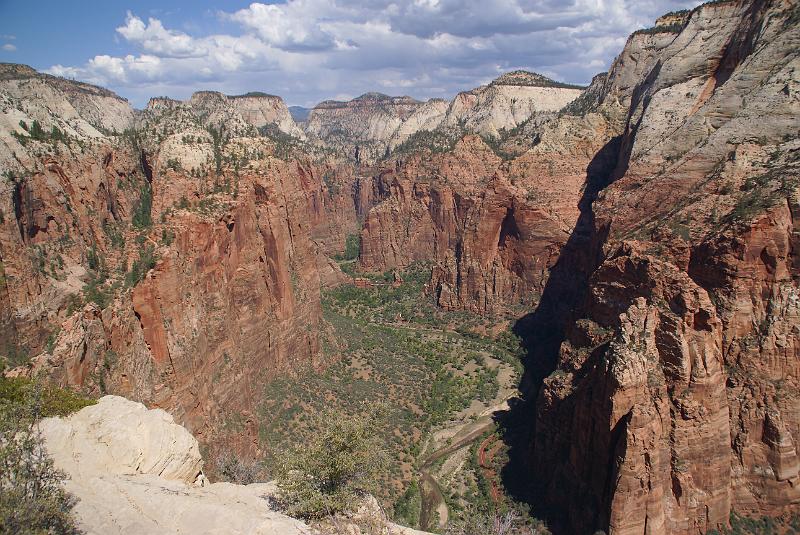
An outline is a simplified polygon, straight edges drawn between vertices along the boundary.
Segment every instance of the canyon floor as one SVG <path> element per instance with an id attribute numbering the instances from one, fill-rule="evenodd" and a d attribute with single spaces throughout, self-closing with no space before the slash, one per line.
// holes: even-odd
<path id="1" fill-rule="evenodd" d="M 167 412 L 197 440 L 214 478 L 215 460 L 226 456 L 261 465 L 268 480 L 281 453 L 305 445 L 324 409 L 369 415 L 391 461 L 381 474 L 377 497 L 400 523 L 437 530 L 472 507 L 519 510 L 546 521 L 554 534 L 695 535 L 722 533 L 793 533 L 800 525 L 800 6 L 796 0 L 717 0 L 658 18 L 653 27 L 632 32 L 610 69 L 581 89 L 524 70 L 511 72 L 445 101 L 368 93 L 347 102 L 323 101 L 296 124 L 282 98 L 259 92 L 234 95 L 199 90 L 183 101 L 154 96 L 143 110 L 101 87 L 40 73 L 24 65 L 0 63 L 0 352 L 5 374 L 46 379 L 95 399 L 110 393 Z"/>
<path id="2" fill-rule="evenodd" d="M 261 441 L 275 446 L 265 462 L 268 474 L 277 454 L 302 444 L 305 437 L 315 434 L 313 414 L 332 406 L 347 413 L 369 410 L 374 411 L 374 430 L 382 439 L 392 461 L 382 477 L 383 483 L 379 497 L 398 512 L 394 520 L 421 529 L 443 529 L 449 517 L 457 517 L 468 504 L 490 503 L 493 498 L 484 491 L 499 484 L 499 476 L 492 482 L 474 461 L 478 440 L 495 431 L 494 413 L 508 408 L 506 401 L 519 395 L 517 388 L 522 373 L 522 350 L 506 319 L 439 310 L 432 296 L 424 293 L 431 267 L 417 264 L 406 270 L 367 275 L 323 292 L 323 316 L 329 327 L 322 347 L 332 363 L 324 369 L 274 381 L 264 386 L 259 411 Z M 346 271 L 352 268 L 352 261 L 341 261 L 341 267 Z"/>

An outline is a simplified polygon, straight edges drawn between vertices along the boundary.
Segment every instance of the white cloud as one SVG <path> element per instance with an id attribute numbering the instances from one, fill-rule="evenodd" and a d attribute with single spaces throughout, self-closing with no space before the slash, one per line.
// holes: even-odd
<path id="1" fill-rule="evenodd" d="M 201 57 L 207 53 L 202 44 L 185 33 L 165 29 L 159 19 L 149 18 L 147 25 L 138 17 L 128 11 L 124 25 L 115 29 L 118 33 L 130 42 L 138 44 L 145 50 L 154 54 L 167 57 Z"/>
<path id="2" fill-rule="evenodd" d="M 231 93 L 259 90 L 280 94 L 290 103 L 309 105 L 334 95 L 356 95 L 378 88 L 389 93 L 407 93 L 418 98 L 449 97 L 514 68 L 527 68 L 570 82 L 588 82 L 594 74 L 607 68 L 631 31 L 650 25 L 657 16 L 668 11 L 698 5 L 698 0 L 288 0 L 273 4 L 253 3 L 240 11 L 220 13 L 221 22 L 238 27 L 238 32 L 198 35 L 165 27 L 161 20 L 129 14 L 116 32 L 131 49 L 125 56 L 98 55 L 81 66 L 54 66 L 48 71 L 112 87 L 141 106 L 149 96 L 166 93 L 183 99 L 197 89 L 216 89 Z"/>
<path id="3" fill-rule="evenodd" d="M 334 48 L 336 44 L 336 40 L 327 27 L 326 21 L 339 19 L 343 14 L 332 0 L 293 0 L 283 4 L 269 4 L 253 3 L 249 7 L 226 16 L 252 31 L 268 44 L 284 49 L 302 51 L 324 50 Z"/>
<path id="4" fill-rule="evenodd" d="M 10 43 L 7 43 L 1 46 L 2 50 L 10 52 L 13 52 L 17 50 L 16 46 Z"/>

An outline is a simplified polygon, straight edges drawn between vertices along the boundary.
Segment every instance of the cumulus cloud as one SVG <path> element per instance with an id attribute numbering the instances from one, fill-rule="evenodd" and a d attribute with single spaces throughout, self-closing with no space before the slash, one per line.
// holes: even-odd
<path id="1" fill-rule="evenodd" d="M 606 69 L 633 30 L 651 25 L 654 19 L 667 11 L 697 6 L 698 0 L 286 0 L 274 4 L 254 3 L 237 11 L 219 13 L 220 27 L 235 27 L 236 32 L 196 35 L 165 27 L 161 20 L 151 17 L 146 20 L 131 12 L 115 31 L 131 51 L 125 56 L 98 55 L 79 66 L 52 66 L 50 72 L 111 87 L 141 106 L 150 95 L 167 93 L 183 99 L 196 89 L 215 89 L 231 93 L 259 90 L 280 94 L 290 103 L 309 105 L 334 95 L 357 95 L 373 89 L 423 98 L 446 97 L 488 81 L 506 71 L 523 67 L 567 82 L 588 82 L 594 74 Z"/>
<path id="2" fill-rule="evenodd" d="M 286 50 L 305 51 L 318 51 L 336 48 L 336 38 L 327 26 L 332 21 L 340 20 L 344 14 L 332 0 L 294 0 L 283 4 L 269 4 L 253 3 L 249 7 L 226 16 L 231 20 L 237 22 L 260 37 L 266 43 Z"/>
<path id="3" fill-rule="evenodd" d="M 144 50 L 161 56 L 182 58 L 201 57 L 208 52 L 201 44 L 185 33 L 165 29 L 159 19 L 149 18 L 147 24 L 140 18 L 128 12 L 124 25 L 115 30 L 129 42 L 140 45 Z"/>

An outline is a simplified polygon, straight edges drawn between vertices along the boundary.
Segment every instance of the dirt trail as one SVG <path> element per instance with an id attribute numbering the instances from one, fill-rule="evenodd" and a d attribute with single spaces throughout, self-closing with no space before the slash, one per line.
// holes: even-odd
<path id="1" fill-rule="evenodd" d="M 426 457 L 420 466 L 420 478 L 421 500 L 419 523 L 421 530 L 428 531 L 432 528 L 443 528 L 449 517 L 449 511 L 440 485 L 431 474 L 431 470 L 436 461 L 457 451 L 475 441 L 494 426 L 493 415 L 496 411 L 501 410 L 507 400 L 506 400 L 492 408 L 490 413 L 473 422 L 467 422 L 461 425 L 453 436 L 450 444 L 435 451 Z M 437 525 L 431 526 L 434 516 L 433 511 L 438 511 L 439 515 Z"/>

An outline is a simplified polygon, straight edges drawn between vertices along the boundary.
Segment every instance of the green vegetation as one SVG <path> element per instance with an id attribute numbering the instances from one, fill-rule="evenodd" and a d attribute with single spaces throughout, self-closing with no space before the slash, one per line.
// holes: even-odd
<path id="1" fill-rule="evenodd" d="M 464 131 L 453 132 L 440 128 L 432 131 L 424 130 L 418 131 L 401 144 L 394 149 L 393 154 L 399 154 L 403 155 L 412 154 L 425 150 L 435 153 L 441 153 L 452 152 L 456 144 L 463 136 Z"/>
<path id="2" fill-rule="evenodd" d="M 151 212 L 152 208 L 152 193 L 151 186 L 146 182 L 141 188 L 140 197 L 135 206 L 132 218 L 132 224 L 135 229 L 145 229 L 151 227 L 153 223 Z"/>
<path id="3" fill-rule="evenodd" d="M 397 500 L 394 505 L 394 520 L 399 523 L 406 526 L 418 526 L 420 518 L 421 496 L 419 485 L 416 481 L 411 481 L 405 491 Z"/>
<path id="4" fill-rule="evenodd" d="M 730 524 L 730 528 L 724 528 L 721 530 L 710 530 L 706 535 L 777 535 L 781 534 L 788 535 L 800 534 L 800 514 L 795 513 L 790 518 L 778 518 L 765 516 L 758 518 L 752 518 L 741 516 L 732 511 L 729 520 Z"/>
<path id="5" fill-rule="evenodd" d="M 90 272 L 88 279 L 83 289 L 83 294 L 86 301 L 95 303 L 100 309 L 104 309 L 110 304 L 113 299 L 112 290 L 106 284 L 108 277 L 105 272 Z"/>
<path id="6" fill-rule="evenodd" d="M 51 416 L 64 416 L 95 402 L 69 391 L 48 386 L 24 378 L 7 378 L 0 376 L 0 533 L 41 534 L 45 533 L 76 534 L 80 533 L 71 515 L 76 500 L 63 489 L 64 474 L 56 469 L 44 448 L 43 440 L 35 423 L 41 418 Z"/>
<path id="7" fill-rule="evenodd" d="M 481 138 L 486 145 L 499 157 L 504 160 L 510 160 L 514 158 L 514 154 L 505 151 L 503 147 L 503 139 L 501 136 L 500 138 L 486 135 L 487 136 L 481 136 Z"/>
<path id="8" fill-rule="evenodd" d="M 723 219 L 723 223 L 735 224 L 748 223 L 757 215 L 772 207 L 782 199 L 789 195 L 797 185 L 798 179 L 779 170 L 775 171 L 771 170 L 763 174 L 748 178 L 742 187 L 744 194 L 740 196 L 731 212 Z"/>
<path id="9" fill-rule="evenodd" d="M 31 356 L 30 352 L 26 346 L 18 344 L 14 339 L 0 340 L 0 369 L 7 368 L 13 368 L 19 366 L 28 364 L 30 362 Z"/>
<path id="10" fill-rule="evenodd" d="M 49 385 L 43 385 L 36 380 L 20 377 L 11 378 L 0 375 L 0 410 L 8 409 L 12 410 L 29 409 L 36 409 L 35 415 L 41 418 L 57 416 L 66 416 L 83 408 L 95 404 L 96 400 L 84 397 L 73 391 Z"/>
<path id="11" fill-rule="evenodd" d="M 125 245 L 125 239 L 123 233 L 115 223 L 104 220 L 102 226 L 103 230 L 112 246 L 120 249 L 124 249 Z"/>
<path id="12" fill-rule="evenodd" d="M 398 274 L 403 283 L 393 283 L 396 275 L 391 272 L 375 275 L 360 274 L 374 286 L 362 289 L 348 283 L 323 293 L 323 312 L 331 333 L 323 339 L 323 350 L 331 363 L 323 371 L 310 371 L 291 377 L 275 379 L 264 388 L 258 413 L 260 422 L 260 442 L 278 450 L 288 450 L 303 444 L 318 433 L 318 421 L 311 416 L 329 407 L 345 414 L 356 414 L 362 404 L 386 400 L 388 408 L 372 421 L 373 432 L 393 461 L 378 474 L 382 484 L 376 495 L 387 504 L 394 503 L 411 480 L 424 440 L 432 430 L 446 422 L 476 399 L 489 401 L 497 395 L 499 386 L 498 371 L 501 361 L 521 372 L 519 340 L 510 333 L 494 340 L 477 333 L 492 326 L 494 320 L 479 318 L 466 313 L 447 312 L 436 307 L 433 298 L 423 292 L 431 270 L 420 265 Z M 274 472 L 278 461 L 270 454 L 265 460 L 268 472 Z"/>
<path id="13" fill-rule="evenodd" d="M 671 17 L 678 17 L 676 16 L 684 17 L 690 14 L 690 10 L 686 9 L 682 9 L 684 10 L 677 10 L 668 12 L 662 15 L 660 18 Z"/>
<path id="14" fill-rule="evenodd" d="M 18 122 L 20 126 L 30 134 L 27 136 L 12 131 L 12 135 L 24 146 L 28 141 L 33 140 L 45 142 L 56 142 L 69 143 L 69 138 L 57 127 L 53 125 L 49 133 L 44 130 L 38 120 L 34 120 L 30 127 L 23 121 Z"/>
<path id="15" fill-rule="evenodd" d="M 559 82 L 539 74 L 522 70 L 517 70 L 505 74 L 499 78 L 491 82 L 490 86 L 500 86 L 505 85 L 524 86 L 570 89 L 577 89 L 584 90 L 585 86 Z"/>
<path id="16" fill-rule="evenodd" d="M 661 25 L 635 31 L 632 35 L 651 35 L 665 33 L 669 33 L 676 34 L 681 32 L 683 28 L 683 24 L 679 23 L 675 23 L 673 24 L 665 25 Z"/>
<path id="17" fill-rule="evenodd" d="M 361 238 L 359 234 L 349 234 L 346 238 L 345 245 L 345 249 L 343 253 L 335 256 L 335 259 L 339 261 L 352 261 L 357 259 L 359 255 Z"/>
<path id="18" fill-rule="evenodd" d="M 559 116 L 567 115 L 576 116 L 583 116 L 597 108 L 599 95 L 594 91 L 584 91 L 574 100 L 561 109 L 558 113 Z"/>
<path id="19" fill-rule="evenodd" d="M 372 429 L 372 416 L 366 411 L 356 415 L 344 415 L 335 409 L 328 409 L 317 415 L 318 431 L 307 443 L 299 445 L 285 454 L 281 461 L 277 481 L 280 504 L 289 515 L 305 519 L 318 519 L 357 510 L 366 494 L 376 489 L 377 475 L 387 459 Z"/>
<path id="20" fill-rule="evenodd" d="M 225 137 L 224 126 L 220 123 L 219 128 L 215 128 L 212 126 L 208 126 L 207 129 L 212 138 L 216 174 L 219 175 L 222 173 L 222 150 L 226 141 Z"/>
<path id="21" fill-rule="evenodd" d="M 139 251 L 139 256 L 133 263 L 130 269 L 125 276 L 125 287 L 131 288 L 135 286 L 144 279 L 148 271 L 154 268 L 156 263 L 157 258 L 155 252 L 154 245 L 148 244 Z"/>
<path id="22" fill-rule="evenodd" d="M 273 95 L 266 93 L 258 91 L 252 91 L 239 95 L 233 95 L 228 98 L 237 98 L 258 97 L 263 97 L 280 98 Z"/>
<path id="23" fill-rule="evenodd" d="M 172 244 L 175 238 L 175 233 L 171 230 L 162 227 L 161 238 L 161 242 L 168 246 Z"/>
<path id="24" fill-rule="evenodd" d="M 292 155 L 294 150 L 299 147 L 299 143 L 298 139 L 282 131 L 275 124 L 268 124 L 259 128 L 258 131 L 261 136 L 269 138 L 274 144 L 273 154 L 278 158 L 284 160 L 288 160 Z"/>
<path id="25" fill-rule="evenodd" d="M 166 168 L 177 172 L 183 171 L 180 163 L 177 159 L 171 158 L 166 163 Z"/>
<path id="26" fill-rule="evenodd" d="M 60 325 L 55 330 L 50 333 L 47 339 L 46 344 L 46 351 L 52 354 L 60 332 Z"/>

